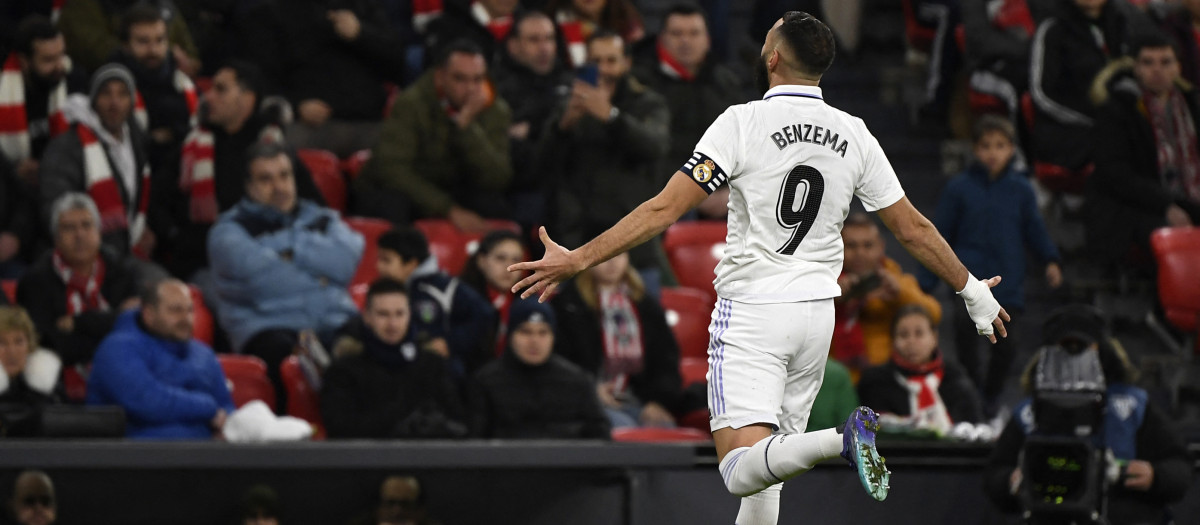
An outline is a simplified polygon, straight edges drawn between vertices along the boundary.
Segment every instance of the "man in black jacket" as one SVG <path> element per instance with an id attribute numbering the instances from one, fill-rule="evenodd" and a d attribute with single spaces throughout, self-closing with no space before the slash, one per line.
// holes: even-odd
<path id="1" fill-rule="evenodd" d="M 485 59 L 490 63 L 496 60 L 510 31 L 514 29 L 514 17 L 519 7 L 518 0 L 451 0 L 446 2 L 444 12 L 437 18 L 431 22 L 425 32 L 425 54 L 427 61 L 439 55 L 442 47 L 459 38 L 464 38 L 476 43 L 483 50 Z"/>
<path id="2" fill-rule="evenodd" d="M 1095 130 L 1091 137 L 1096 168 L 1088 183 L 1089 243 L 1106 262 L 1126 265 L 1137 260 L 1149 262 L 1149 237 L 1154 228 L 1192 226 L 1200 221 L 1200 150 L 1197 145 L 1197 131 L 1200 127 L 1200 111 L 1193 90 L 1180 80 L 1180 63 L 1172 43 L 1164 34 L 1150 34 L 1135 42 L 1133 59 L 1116 64 L 1097 80 L 1097 93 L 1103 96 Z M 1147 266 L 1139 269 L 1153 271 Z"/>
<path id="3" fill-rule="evenodd" d="M 0 159 L 0 279 L 16 279 L 23 273 L 27 261 L 21 254 L 28 251 L 35 234 L 36 214 L 32 205 L 32 200 L 27 187 L 19 181 L 9 164 Z"/>
<path id="4" fill-rule="evenodd" d="M 556 324 L 554 310 L 534 299 L 516 301 L 511 308 L 508 327 L 509 347 L 502 357 L 488 364 L 477 373 L 471 398 L 471 428 L 476 437 L 509 439 L 608 439 L 610 429 L 608 420 L 600 406 L 593 380 L 579 368 L 553 353 Z"/>
<path id="5" fill-rule="evenodd" d="M 405 284 L 385 278 L 374 282 L 369 289 L 363 314 L 349 322 L 334 347 L 335 361 L 324 375 L 320 401 L 323 419 L 330 438 L 428 438 L 463 437 L 467 427 L 460 421 L 463 415 L 457 392 L 448 372 L 446 360 L 432 352 L 419 348 L 409 330 L 410 307 Z"/>

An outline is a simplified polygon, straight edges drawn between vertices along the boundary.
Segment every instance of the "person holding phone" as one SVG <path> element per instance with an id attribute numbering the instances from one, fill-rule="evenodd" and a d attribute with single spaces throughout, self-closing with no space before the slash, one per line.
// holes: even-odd
<path id="1" fill-rule="evenodd" d="M 899 264 L 885 255 L 885 243 L 877 224 L 866 213 L 851 213 L 847 218 L 842 233 L 845 255 L 843 270 L 837 281 L 843 295 L 834 301 L 836 321 L 831 356 L 848 366 L 855 383 L 864 367 L 887 364 L 892 353 L 892 341 L 891 326 L 897 311 L 907 305 L 919 305 L 929 314 L 935 326 L 940 322 L 941 308 L 937 299 L 921 291 L 915 276 L 904 272 Z"/>

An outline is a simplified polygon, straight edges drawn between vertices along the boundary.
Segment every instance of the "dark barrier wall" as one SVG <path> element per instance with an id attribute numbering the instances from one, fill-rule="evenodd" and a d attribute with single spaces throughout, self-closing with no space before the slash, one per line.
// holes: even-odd
<path id="1" fill-rule="evenodd" d="M 232 524 L 238 498 L 249 485 L 266 482 L 279 492 L 284 510 L 282 524 L 341 524 L 354 515 L 369 511 L 382 478 L 390 473 L 412 472 L 423 478 L 433 514 L 447 525 L 498 524 L 561 525 L 732 524 L 738 501 L 726 492 L 711 462 L 711 449 L 683 445 L 455 443 L 309 443 L 273 446 L 236 446 L 217 443 L 178 444 L 114 443 L 24 443 L 12 441 L 0 444 L 0 478 L 7 496 L 14 474 L 24 466 L 45 468 L 57 483 L 61 524 Z M 885 503 L 875 503 L 864 494 L 850 469 L 833 461 L 785 484 L 780 523 L 831 524 L 1017 524 L 1016 518 L 996 515 L 982 494 L 980 474 L 987 447 L 962 446 L 950 448 L 904 445 L 884 448 L 894 471 L 892 492 Z M 1200 524 L 1200 487 L 1195 486 L 1177 510 L 1180 525 Z"/>

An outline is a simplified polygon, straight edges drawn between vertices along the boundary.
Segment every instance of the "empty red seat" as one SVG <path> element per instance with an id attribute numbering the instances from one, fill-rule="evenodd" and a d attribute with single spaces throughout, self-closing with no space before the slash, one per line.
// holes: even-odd
<path id="1" fill-rule="evenodd" d="M 918 18 L 913 4 L 913 0 L 902 0 L 902 6 L 905 24 L 905 34 L 908 45 L 915 50 L 925 53 L 930 52 L 937 34 L 936 27 L 931 27 L 923 24 Z"/>
<path id="2" fill-rule="evenodd" d="M 211 312 L 206 305 L 201 291 L 195 285 L 188 285 L 193 303 L 194 307 L 194 318 L 193 337 L 211 347 L 213 345 L 215 328 L 213 316 Z"/>
<path id="3" fill-rule="evenodd" d="M 1084 193 L 1086 181 L 1094 170 L 1094 164 L 1089 164 L 1080 169 L 1075 170 L 1057 165 L 1039 161 L 1034 161 L 1034 175 L 1043 186 L 1052 191 L 1068 193 L 1080 195 Z"/>
<path id="4" fill-rule="evenodd" d="M 240 407 L 253 400 L 260 400 L 267 404 L 274 411 L 276 407 L 275 390 L 268 377 L 266 364 L 258 357 L 248 355 L 226 354 L 218 354 L 218 360 L 229 383 L 233 400 L 236 406 Z"/>
<path id="5" fill-rule="evenodd" d="M 341 171 L 340 161 L 332 152 L 316 149 L 301 149 L 296 152 L 311 173 L 313 180 L 329 207 L 344 212 L 346 208 L 347 196 L 346 184 Z"/>
<path id="6" fill-rule="evenodd" d="M 1193 335 L 1200 333 L 1200 279 L 1196 278 L 1200 270 L 1200 228 L 1191 227 L 1187 228 L 1165 228 L 1155 231 L 1151 237 L 1151 243 L 1158 265 L 1158 285 L 1159 299 L 1168 322 L 1177 329 Z"/>
<path id="7" fill-rule="evenodd" d="M 287 409 L 288 415 L 302 419 L 312 424 L 317 431 L 317 435 L 323 435 L 319 401 L 319 392 L 310 383 L 304 372 L 300 358 L 296 356 L 289 356 L 280 364 L 280 374 L 284 384 L 287 395 Z"/>
<path id="8" fill-rule="evenodd" d="M 364 250 L 354 277 L 351 284 L 369 283 L 375 280 L 378 276 L 376 261 L 377 255 L 377 242 L 379 238 L 393 227 L 391 223 L 381 219 L 361 217 L 348 217 L 344 219 L 348 226 L 364 236 Z"/>
<path id="9" fill-rule="evenodd" d="M 469 257 L 473 254 L 484 233 L 469 233 L 458 230 L 453 224 L 446 220 L 435 219 L 417 220 L 413 225 L 426 236 L 430 246 L 430 253 L 437 257 L 439 267 L 444 271 L 452 275 L 458 275 L 461 271 Z M 490 230 L 508 230 L 520 234 L 520 227 L 515 222 L 500 220 L 487 220 L 488 226 Z"/>
<path id="10" fill-rule="evenodd" d="M 371 157 L 371 149 L 364 149 L 356 152 L 344 159 L 340 161 L 340 168 L 345 176 L 345 180 L 352 181 L 356 180 L 364 167 Z"/>
<path id="11" fill-rule="evenodd" d="M 613 429 L 612 434 L 612 440 L 619 442 L 706 442 L 711 441 L 711 435 L 701 430 L 683 427 L 677 428 L 655 428 L 645 427 L 643 428 L 629 428 Z"/>
<path id="12" fill-rule="evenodd" d="M 17 299 L 17 293 L 16 295 L 18 280 L 4 280 L 0 282 L 0 287 L 9 300 L 9 304 L 15 304 Z"/>
<path id="13" fill-rule="evenodd" d="M 680 361 L 680 370 L 683 386 L 686 387 L 695 383 L 705 383 L 708 369 L 707 358 L 693 357 L 683 357 Z"/>
<path id="14" fill-rule="evenodd" d="M 709 339 L 709 326 L 714 303 L 708 294 L 699 290 L 688 288 L 664 288 L 661 292 L 661 303 L 666 313 L 668 325 L 670 326 L 680 348 L 680 357 L 689 357 L 706 358 Z"/>
<path id="15" fill-rule="evenodd" d="M 668 228 L 664 235 L 664 247 L 671 266 L 681 286 L 704 291 L 710 295 L 709 307 L 715 302 L 716 294 L 714 288 L 715 269 L 724 252 L 726 235 L 726 223 L 714 221 L 693 221 L 677 223 Z"/>

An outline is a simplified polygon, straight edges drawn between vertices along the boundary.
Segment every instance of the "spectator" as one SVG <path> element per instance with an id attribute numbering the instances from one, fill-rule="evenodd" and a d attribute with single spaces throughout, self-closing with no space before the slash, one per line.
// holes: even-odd
<path id="1" fill-rule="evenodd" d="M 0 365 L 4 370 L 0 378 L 0 435 L 8 437 L 26 437 L 38 434 L 42 406 L 59 402 L 58 387 L 62 362 L 54 353 L 37 346 L 36 330 L 32 321 L 22 308 L 14 306 L 0 306 Z"/>
<path id="2" fill-rule="evenodd" d="M 182 161 L 179 169 L 163 170 L 152 185 L 153 195 L 150 212 L 165 254 L 170 254 L 167 264 L 173 275 L 185 278 L 208 266 L 207 243 L 208 232 L 220 213 L 232 208 L 244 197 L 249 161 L 247 153 L 255 144 L 262 142 L 283 143 L 280 108 L 266 103 L 261 71 L 251 63 L 235 60 L 223 65 L 214 75 L 212 88 L 204 94 L 205 114 L 202 123 L 187 135 L 182 150 Z M 300 197 L 323 205 L 325 202 L 309 171 L 290 147 L 287 154 L 291 160 L 297 191 Z"/>
<path id="3" fill-rule="evenodd" d="M 64 3 L 58 25 L 62 30 L 72 58 L 87 70 L 94 71 L 100 68 L 122 44 L 119 32 L 122 17 L 128 9 L 145 0 L 73 0 Z M 166 19 L 171 53 L 179 68 L 190 76 L 200 72 L 199 56 L 183 17 L 179 16 L 172 2 L 165 0 L 149 0 L 149 4 L 163 11 Z"/>
<path id="4" fill-rule="evenodd" d="M 404 49 L 398 37 L 386 21 L 386 14 L 378 0 L 351 0 L 333 3 L 323 0 L 294 0 L 264 3 L 261 9 L 247 16 L 253 26 L 245 49 L 296 109 L 297 121 L 288 128 L 289 139 L 297 148 L 316 148 L 330 150 L 341 158 L 373 146 L 380 140 L 380 120 L 388 97 L 385 82 L 402 83 L 405 68 Z"/>
<path id="5" fill-rule="evenodd" d="M 669 113 L 664 99 L 629 75 L 631 64 L 625 41 L 615 33 L 600 30 L 588 40 L 588 60 L 598 66 L 598 85 L 575 79 L 569 100 L 551 118 L 541 145 L 544 176 L 550 177 L 557 189 L 552 200 L 555 206 L 551 222 L 557 231 L 556 236 L 564 246 L 578 246 L 587 241 L 586 234 L 607 228 L 661 189 L 667 180 L 660 164 L 669 142 Z M 669 268 L 658 239 L 631 249 L 632 265 L 642 272 L 648 287 L 656 293 L 660 279 L 666 285 L 674 284 L 669 272 L 659 275 L 660 270 Z"/>
<path id="6" fill-rule="evenodd" d="M 97 350 L 88 382 L 87 403 L 91 405 L 120 405 L 127 414 L 127 437 L 147 439 L 207 439 L 220 434 L 228 414 L 235 409 L 223 372 L 212 350 L 192 337 L 194 321 L 193 302 L 187 285 L 175 279 L 164 279 L 148 284 L 141 296 L 142 309 L 122 314 L 112 332 Z"/>
<path id="7" fill-rule="evenodd" d="M 495 355 L 499 357 L 507 346 L 507 322 L 515 296 L 510 290 L 522 276 L 522 272 L 509 272 L 507 267 L 524 260 L 525 252 L 521 242 L 521 235 L 508 230 L 496 230 L 484 236 L 480 241 L 476 250 L 469 258 L 461 276 L 462 282 L 474 289 L 479 295 L 490 301 L 497 314 L 498 319 L 495 328 Z"/>
<path id="8" fill-rule="evenodd" d="M 495 314 L 485 299 L 477 292 L 439 269 L 436 258 L 430 255 L 428 241 L 420 231 L 414 228 L 402 228 L 388 232 L 379 238 L 377 267 L 380 275 L 406 284 L 409 290 L 412 307 L 416 314 L 413 319 L 411 329 L 418 344 L 448 360 L 453 376 L 458 380 L 465 380 L 485 361 L 491 358 L 490 345 Z"/>
<path id="9" fill-rule="evenodd" d="M 672 411 L 677 410 L 682 394 L 682 382 L 679 371 L 679 349 L 660 304 L 646 293 L 642 281 L 630 265 L 628 254 L 623 253 L 584 272 L 563 289 L 553 302 L 557 317 L 562 324 L 554 353 L 576 364 L 597 379 L 597 395 L 614 428 L 649 426 L 675 426 Z"/>
<path id="10" fill-rule="evenodd" d="M 218 318 L 236 351 L 260 357 L 267 363 L 269 374 L 277 390 L 277 400 L 286 399 L 277 367 L 297 346 L 299 331 L 312 329 L 325 341 L 358 311 L 346 290 L 363 253 L 363 238 L 343 222 L 337 212 L 297 197 L 291 159 L 283 147 L 272 142 L 254 145 L 246 154 L 249 161 L 244 198 L 230 210 L 222 214 L 209 233 L 208 245 Z"/>
<path id="11" fill-rule="evenodd" d="M 30 201 L 28 187 L 17 179 L 13 169 L 0 158 L 0 279 L 18 279 L 26 268 L 26 258 L 22 254 L 31 251 L 29 247 L 34 237 L 36 218 L 36 213 Z"/>
<path id="12" fill-rule="evenodd" d="M 573 66 L 580 66 L 589 61 L 589 41 L 599 30 L 615 33 L 627 44 L 631 44 L 641 39 L 645 33 L 641 16 L 632 0 L 550 0 L 546 5 L 545 11 L 554 16 L 566 45 L 568 63 Z"/>
<path id="13" fill-rule="evenodd" d="M 410 329 L 410 303 L 404 284 L 384 277 L 371 285 L 361 317 L 353 319 L 335 345 L 334 352 L 337 358 L 325 373 L 321 393 L 321 413 L 330 438 L 443 438 L 464 436 L 468 430 L 462 422 L 463 410 L 443 356 L 420 348 Z"/>
<path id="14" fill-rule="evenodd" d="M 393 475 L 386 478 L 380 486 L 379 503 L 376 509 L 367 515 L 351 521 L 349 525 L 389 525 L 393 524 L 412 525 L 438 525 L 436 521 L 428 517 L 428 512 L 426 508 L 426 497 L 422 486 L 418 479 L 412 476 Z"/>
<path id="15" fill-rule="evenodd" d="M 25 19 L 37 15 L 53 25 L 57 20 L 61 6 L 53 0 L 25 0 L 23 1 L 11 1 L 0 4 L 0 55 L 6 55 L 19 45 L 19 26 Z"/>
<path id="16" fill-rule="evenodd" d="M 885 430 L 930 431 L 939 436 L 948 436 L 958 423 L 979 423 L 983 421 L 982 407 L 978 392 L 968 375 L 957 363 L 945 359 L 938 347 L 938 332 L 932 316 L 922 306 L 913 304 L 901 308 L 895 315 L 892 327 L 892 342 L 894 351 L 888 363 L 864 370 L 858 385 L 859 400 L 877 411 Z"/>
<path id="17" fill-rule="evenodd" d="M 916 277 L 903 271 L 899 264 L 885 255 L 885 243 L 877 225 L 866 214 L 855 212 L 846 219 L 842 232 L 845 254 L 843 271 L 838 280 L 842 295 L 835 300 L 836 323 L 833 340 L 833 356 L 851 369 L 853 379 L 857 382 L 861 370 L 868 366 L 886 363 L 892 353 L 891 328 L 895 314 L 905 305 L 919 304 L 929 312 L 936 322 L 940 320 L 941 310 L 938 300 L 920 290 Z"/>
<path id="18" fill-rule="evenodd" d="M 143 131 L 148 131 L 148 159 L 154 173 L 179 162 L 179 149 L 185 136 L 194 125 L 198 102 L 195 86 L 185 73 L 179 69 L 169 50 L 167 35 L 167 23 L 162 10 L 146 4 L 138 4 L 129 9 L 122 19 L 119 35 L 123 46 L 115 52 L 111 60 L 123 65 L 132 72 L 138 87 L 135 103 L 135 118 Z"/>
<path id="19" fill-rule="evenodd" d="M 558 55 L 555 25 L 548 15 L 540 11 L 528 11 L 517 16 L 506 42 L 506 52 L 501 54 L 494 75 L 498 95 L 512 106 L 512 122 L 508 130 L 514 176 L 508 193 L 514 219 L 526 230 L 544 222 L 549 183 L 537 167 L 537 146 L 549 124 L 548 120 L 564 96 L 569 93 L 571 76 L 564 68 Z"/>
<path id="20" fill-rule="evenodd" d="M 654 54 L 640 57 L 634 71 L 636 78 L 664 97 L 670 111 L 670 141 L 666 158 L 671 162 L 682 162 L 691 157 L 694 147 L 708 127 L 727 107 L 747 101 L 746 93 L 737 76 L 712 56 L 706 14 L 693 4 L 681 3 L 670 8 L 664 17 Z"/>
<path id="21" fill-rule="evenodd" d="M 1186 0 L 1173 7 L 1167 12 L 1163 22 L 1163 27 L 1177 45 L 1177 59 L 1180 65 L 1182 79 L 1187 81 L 1193 86 L 1200 85 L 1200 35 L 1195 28 L 1200 22 L 1200 1 L 1192 0 Z"/>
<path id="22" fill-rule="evenodd" d="M 987 0 L 962 0 L 961 11 L 965 40 L 964 58 L 969 76 L 969 86 L 972 91 L 996 97 L 1004 103 L 1011 120 L 1015 121 L 1019 107 L 1019 99 L 1028 87 L 1030 64 L 1031 43 L 1038 24 L 1053 14 L 1058 0 L 1010 0 L 1002 2 L 998 9 L 989 8 L 992 4 Z"/>
<path id="23" fill-rule="evenodd" d="M 81 100 L 72 100 L 68 117 L 73 121 L 69 130 L 51 141 L 46 148 L 45 157 L 40 166 L 39 183 L 43 213 L 48 212 L 53 202 L 68 192 L 87 192 L 99 209 L 104 243 L 121 253 L 133 253 L 147 258 L 153 251 L 156 236 L 147 227 L 146 211 L 148 207 L 151 181 L 144 132 L 132 121 L 136 88 L 133 76 L 127 68 L 118 64 L 107 64 L 92 76 L 90 96 L 86 104 Z"/>
<path id="24" fill-rule="evenodd" d="M 508 213 L 501 197 L 512 176 L 507 133 L 511 114 L 507 104 L 496 97 L 487 84 L 487 64 L 479 47 L 467 41 L 457 41 L 444 47 L 433 68 L 397 98 L 369 162 L 356 184 L 356 196 L 362 213 L 385 218 L 403 224 L 413 219 L 432 217 L 449 219 L 461 231 L 486 232 L 484 217 L 506 217 Z"/>
<path id="25" fill-rule="evenodd" d="M 280 504 L 278 494 L 269 485 L 255 485 L 246 490 L 242 497 L 241 506 L 241 525 L 279 525 L 279 518 Z"/>
<path id="26" fill-rule="evenodd" d="M 487 364 L 475 375 L 475 388 L 471 397 L 472 428 L 477 437 L 507 439 L 608 439 L 610 430 L 608 420 L 598 401 L 594 382 L 586 373 L 562 357 L 554 355 L 556 321 L 553 309 L 532 299 L 514 302 L 508 324 L 509 348 L 502 357 Z"/>
<path id="27" fill-rule="evenodd" d="M 1200 150 L 1197 145 L 1197 129 L 1200 123 L 1195 91 L 1180 81 L 1180 64 L 1171 43 L 1165 35 L 1152 35 L 1135 43 L 1134 59 L 1115 64 L 1110 79 L 1103 75 L 1097 80 L 1102 105 L 1092 139 L 1097 168 L 1088 182 L 1089 244 L 1102 261 L 1129 270 L 1140 270 L 1143 275 L 1153 275 L 1153 260 L 1150 254 L 1149 237 L 1154 228 L 1191 226 L 1200 222 Z"/>
<path id="28" fill-rule="evenodd" d="M 54 241 L 53 251 L 40 257 L 18 283 L 17 302 L 26 309 L 37 328 L 39 342 L 59 355 L 66 367 L 90 363 L 97 346 L 108 334 L 120 312 L 138 307 L 137 289 L 142 281 L 157 274 L 158 270 L 146 264 L 102 246 L 100 240 L 100 217 L 95 205 L 86 194 L 69 193 L 59 198 L 51 209 L 51 230 Z"/>
<path id="29" fill-rule="evenodd" d="M 1086 95 L 1093 79 L 1110 60 L 1126 55 L 1130 35 L 1143 15 L 1123 2 L 1104 0 L 1059 0 L 1058 13 L 1042 22 L 1038 27 L 1032 47 L 1030 90 L 1035 110 L 1033 137 L 1035 159 L 1071 169 L 1081 169 L 1089 160 L 1091 134 L 1096 109 Z"/>
<path id="30" fill-rule="evenodd" d="M 437 57 L 442 47 L 460 38 L 470 40 L 481 48 L 486 61 L 490 64 L 496 60 L 503 43 L 512 29 L 519 4 L 518 0 L 471 0 L 462 2 L 447 2 L 443 13 L 429 24 L 424 34 L 424 45 L 426 57 Z"/>
<path id="31" fill-rule="evenodd" d="M 1024 286 L 1027 256 L 1025 251 L 1030 248 L 1045 265 L 1045 279 L 1050 288 L 1058 288 L 1063 280 L 1059 254 L 1047 231 L 1037 207 L 1035 195 L 1027 176 L 1014 165 L 1016 131 L 1009 120 L 993 116 L 984 116 L 976 125 L 973 138 L 975 159 L 964 172 L 951 180 L 943 190 L 934 218 L 934 223 L 966 267 L 976 275 L 1003 275 L 1005 279 L 991 291 L 1010 314 L 1019 314 L 1025 307 Z M 957 356 L 974 382 L 982 391 L 986 415 L 991 417 L 1010 371 L 1020 335 L 1019 315 L 1006 325 L 1008 336 L 980 351 L 977 330 L 966 314 L 956 313 L 954 339 Z M 921 287 L 930 294 L 940 282 L 932 272 L 921 268 Z"/>
<path id="32" fill-rule="evenodd" d="M 834 359 L 827 359 L 823 380 L 814 400 L 808 419 L 806 432 L 838 427 L 844 424 L 844 414 L 857 408 L 860 404 L 849 369 Z"/>
<path id="33" fill-rule="evenodd" d="M 1099 382 L 1103 387 L 1105 408 L 1101 427 L 1091 433 L 1092 442 L 1102 450 L 1108 449 L 1119 465 L 1121 476 L 1106 489 L 1106 523 L 1117 525 L 1170 522 L 1167 505 L 1180 500 L 1187 491 L 1192 479 L 1191 461 L 1179 432 L 1172 424 L 1170 416 L 1150 401 L 1145 391 L 1133 385 L 1137 375 L 1118 342 L 1111 337 L 1107 323 L 1096 309 L 1082 305 L 1069 305 L 1051 313 L 1043 327 L 1043 352 L 1034 358 L 1022 380 L 1027 394 L 1033 395 L 1033 375 L 1037 361 L 1048 352 L 1085 357 L 1093 353 L 1104 376 Z M 990 498 L 1001 510 L 1016 510 L 1016 495 L 1026 477 L 1019 467 L 1020 455 L 1028 436 L 1035 433 L 1035 413 L 1030 398 L 1025 398 L 1014 410 L 1011 418 L 998 439 L 985 473 L 985 487 Z M 1081 377 L 1072 377 L 1072 383 L 1085 384 Z"/>
<path id="34" fill-rule="evenodd" d="M 57 519 L 56 495 L 52 480 L 45 472 L 38 470 L 24 470 L 17 475 L 10 505 L 15 523 L 19 525 L 52 525 Z"/>
<path id="35" fill-rule="evenodd" d="M 5 60 L 0 78 L 0 108 L 9 116 L 0 122 L 0 150 L 6 162 L 12 165 L 20 181 L 31 188 L 36 186 L 39 162 L 50 139 L 67 131 L 68 124 L 63 112 L 69 93 L 80 92 L 87 88 L 87 80 L 67 57 L 63 36 L 45 17 L 31 16 L 21 22 L 16 33 L 16 48 Z"/>

